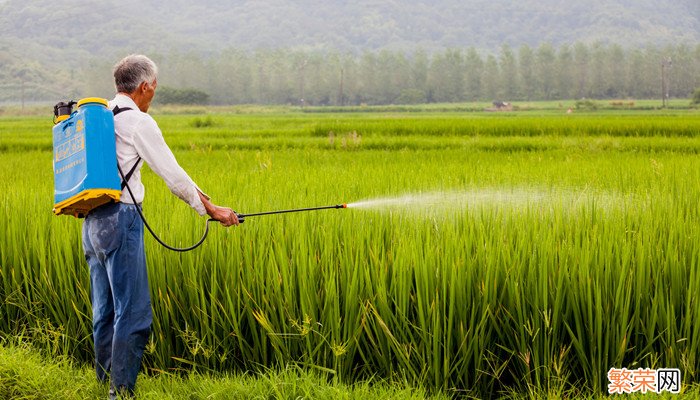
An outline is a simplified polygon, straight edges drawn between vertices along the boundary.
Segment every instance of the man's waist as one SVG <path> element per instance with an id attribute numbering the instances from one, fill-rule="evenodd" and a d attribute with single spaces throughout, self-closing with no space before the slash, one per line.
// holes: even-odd
<path id="1" fill-rule="evenodd" d="M 87 218 L 98 218 L 107 217 L 111 215 L 120 212 L 118 211 L 125 208 L 128 209 L 136 209 L 137 207 L 142 210 L 142 203 L 128 203 L 120 201 L 118 202 L 110 202 L 97 207 L 93 209 L 88 213 Z"/>

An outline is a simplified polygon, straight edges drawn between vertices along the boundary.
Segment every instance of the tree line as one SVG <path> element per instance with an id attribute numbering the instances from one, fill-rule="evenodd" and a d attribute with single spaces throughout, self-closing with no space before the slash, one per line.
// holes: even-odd
<path id="1" fill-rule="evenodd" d="M 207 57 L 192 53 L 152 54 L 159 65 L 160 72 L 159 85 L 205 93 L 210 104 L 252 104 L 339 105 L 407 104 L 440 102 L 556 100 L 563 99 L 626 99 L 661 98 L 662 94 L 671 98 L 690 98 L 695 88 L 700 87 L 700 44 L 694 47 L 687 45 L 626 49 L 619 45 L 577 43 L 555 47 L 547 43 L 536 47 L 502 45 L 496 53 L 483 54 L 474 48 L 445 50 L 431 53 L 421 50 L 410 53 L 389 50 L 369 51 L 359 54 L 282 49 L 249 51 L 232 48 Z M 85 84 L 80 91 L 92 95 L 99 93 L 109 96 L 113 93 L 110 70 L 111 62 L 100 65 L 94 63 L 82 74 Z"/>

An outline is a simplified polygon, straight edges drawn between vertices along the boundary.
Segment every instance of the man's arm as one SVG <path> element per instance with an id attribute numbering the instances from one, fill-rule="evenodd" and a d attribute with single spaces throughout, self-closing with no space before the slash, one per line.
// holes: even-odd
<path id="1" fill-rule="evenodd" d="M 208 200 L 207 196 L 202 194 L 197 186 L 177 162 L 172 152 L 165 142 L 161 131 L 156 122 L 147 114 L 136 127 L 137 134 L 133 136 L 133 142 L 137 152 L 155 173 L 162 178 L 172 193 L 187 203 L 201 215 L 207 214 L 220 221 L 226 226 L 233 224 L 231 217 L 226 213 L 226 209 L 222 209 L 208 201 L 208 209 L 202 199 Z"/>
<path id="2" fill-rule="evenodd" d="M 223 226 L 227 227 L 233 225 L 239 225 L 239 221 L 237 216 L 235 212 L 231 209 L 226 207 L 221 207 L 214 204 L 210 201 L 208 197 L 203 194 L 198 190 L 197 191 L 202 202 L 208 215 L 212 218 L 220 222 Z"/>

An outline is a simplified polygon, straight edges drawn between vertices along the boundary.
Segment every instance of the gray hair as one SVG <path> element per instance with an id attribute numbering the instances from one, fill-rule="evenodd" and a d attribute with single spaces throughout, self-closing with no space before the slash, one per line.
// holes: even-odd
<path id="1" fill-rule="evenodd" d="M 144 55 L 133 54 L 124 58 L 114 66 L 113 73 L 115 80 L 115 85 L 117 92 L 128 93 L 133 93 L 142 82 L 152 83 L 156 80 L 157 74 L 157 66 L 153 61 Z"/>

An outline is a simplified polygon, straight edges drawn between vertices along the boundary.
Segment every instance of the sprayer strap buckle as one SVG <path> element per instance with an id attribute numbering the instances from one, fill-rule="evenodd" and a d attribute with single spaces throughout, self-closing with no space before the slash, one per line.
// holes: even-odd
<path id="1" fill-rule="evenodd" d="M 125 111 L 132 110 L 132 108 L 128 107 L 120 108 L 119 106 L 115 106 L 113 110 L 112 111 L 114 116 L 115 116 Z"/>

